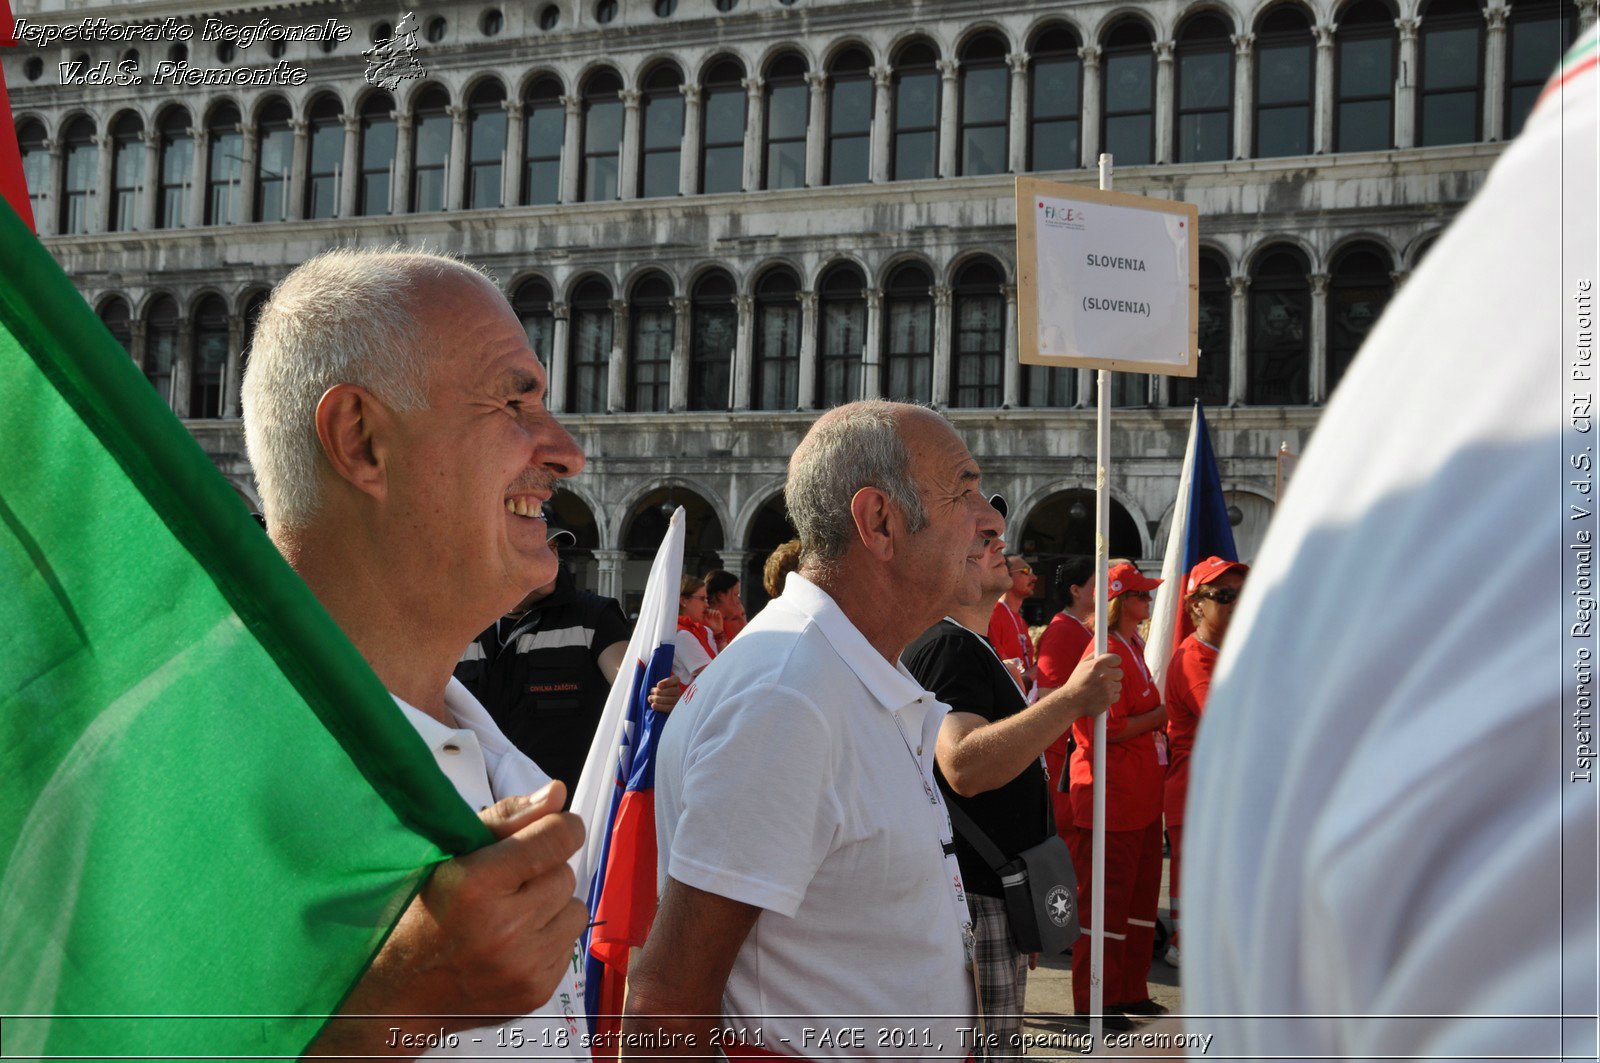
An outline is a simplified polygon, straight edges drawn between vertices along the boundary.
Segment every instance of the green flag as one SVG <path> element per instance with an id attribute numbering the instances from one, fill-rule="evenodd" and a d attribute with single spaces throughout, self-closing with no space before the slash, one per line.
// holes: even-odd
<path id="1" fill-rule="evenodd" d="M 0 1031 L 7 1056 L 296 1056 L 343 1000 L 434 863 L 490 840 L 367 665 L 262 533 L 234 493 L 15 213 L 0 204 L 0 586 Z"/>

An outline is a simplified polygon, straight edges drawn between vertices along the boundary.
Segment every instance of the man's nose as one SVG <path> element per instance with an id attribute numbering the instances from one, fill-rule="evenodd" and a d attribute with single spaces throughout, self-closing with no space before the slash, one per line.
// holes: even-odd
<path id="1" fill-rule="evenodd" d="M 540 444 L 536 449 L 534 461 L 550 471 L 558 478 L 574 477 L 583 469 L 586 459 L 582 449 L 576 440 L 554 416 L 547 413 L 542 427 Z"/>

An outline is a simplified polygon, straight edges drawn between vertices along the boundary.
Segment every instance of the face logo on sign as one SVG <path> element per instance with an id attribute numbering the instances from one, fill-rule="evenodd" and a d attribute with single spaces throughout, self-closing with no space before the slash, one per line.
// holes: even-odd
<path id="1" fill-rule="evenodd" d="M 1062 206 L 1047 204 L 1040 200 L 1039 205 L 1044 225 L 1051 227 L 1060 228 L 1082 229 L 1086 219 L 1086 213 L 1081 206 Z"/>
<path id="2" fill-rule="evenodd" d="M 1047 894 L 1046 903 L 1049 916 L 1053 923 L 1059 927 L 1066 927 L 1071 919 L 1073 902 L 1069 893 L 1065 887 L 1057 885 Z"/>

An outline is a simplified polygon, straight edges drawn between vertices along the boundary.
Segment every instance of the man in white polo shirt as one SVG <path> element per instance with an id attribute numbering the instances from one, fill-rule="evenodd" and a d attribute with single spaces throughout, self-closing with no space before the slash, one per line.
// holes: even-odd
<path id="1" fill-rule="evenodd" d="M 821 416 L 791 458 L 785 499 L 802 544 L 801 570 L 684 695 L 662 737 L 655 778 L 662 893 L 654 929 L 631 973 L 625 1033 L 650 1037 L 648 1054 L 700 1054 L 721 1046 L 731 1058 L 775 1054 L 815 1057 L 965 1057 L 971 1054 L 974 996 L 969 959 L 972 930 L 946 812 L 933 780 L 935 745 L 945 710 L 898 662 L 904 646 L 958 602 L 979 602 L 985 538 L 998 534 L 1002 520 L 981 491 L 979 467 L 947 421 L 927 408 L 862 401 Z M 720 1030 L 743 1036 L 743 1045 L 715 1045 Z"/>

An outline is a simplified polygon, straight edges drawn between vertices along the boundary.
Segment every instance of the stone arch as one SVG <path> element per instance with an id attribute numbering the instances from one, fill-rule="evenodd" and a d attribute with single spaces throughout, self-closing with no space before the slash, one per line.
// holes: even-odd
<path id="1" fill-rule="evenodd" d="M 982 261 L 996 265 L 1007 283 L 1015 283 L 1015 273 L 1014 264 L 997 251 L 989 248 L 969 248 L 961 251 L 949 262 L 941 274 L 936 275 L 940 278 L 938 282 L 948 286 L 953 286 L 955 278 L 965 266 L 974 261 Z"/>
<path id="2" fill-rule="evenodd" d="M 747 555 L 744 571 L 740 574 L 747 611 L 753 614 L 770 600 L 762 584 L 762 573 L 767 557 L 776 546 L 796 536 L 786 512 L 783 489 L 784 483 L 781 479 L 761 491 L 755 492 L 738 517 L 735 541 L 741 544 Z"/>
<path id="3" fill-rule="evenodd" d="M 686 519 L 683 573 L 697 574 L 722 565 L 721 551 L 726 548 L 727 505 L 717 494 L 681 477 L 669 476 L 647 485 L 631 503 L 617 510 L 622 516 L 616 541 L 625 553 L 623 583 L 625 591 L 642 590 L 653 558 L 666 529 L 672 506 L 682 505 Z"/>
<path id="4" fill-rule="evenodd" d="M 858 253 L 843 251 L 834 251 L 823 258 L 818 265 L 809 275 L 802 273 L 803 282 L 808 290 L 816 291 L 823 276 L 831 269 L 840 264 L 846 264 L 852 266 L 860 272 L 865 286 L 871 288 L 873 281 L 874 271 Z"/>

